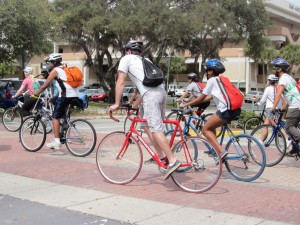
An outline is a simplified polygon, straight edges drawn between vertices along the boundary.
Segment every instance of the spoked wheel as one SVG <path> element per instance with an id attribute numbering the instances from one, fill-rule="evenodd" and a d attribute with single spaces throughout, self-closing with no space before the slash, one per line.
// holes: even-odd
<path id="1" fill-rule="evenodd" d="M 252 131 L 251 135 L 261 141 L 263 144 L 266 156 L 266 166 L 270 167 L 276 165 L 281 162 L 285 155 L 287 147 L 286 146 L 286 140 L 284 135 L 281 130 L 277 130 L 276 134 L 274 131 L 275 128 L 271 125 L 267 124 L 265 124 L 258 127 Z"/>
<path id="2" fill-rule="evenodd" d="M 221 159 L 219 155 L 216 151 L 214 147 L 205 139 L 200 137 L 187 137 L 187 139 L 182 145 L 182 142 L 177 143 L 173 148 L 173 152 L 175 153 L 177 158 L 182 162 L 181 167 L 172 174 L 171 176 L 174 182 L 182 189 L 188 192 L 197 193 L 201 193 L 209 190 L 216 185 L 221 175 L 222 171 L 222 163 L 219 163 Z M 187 149 L 188 155 L 185 154 L 184 149 Z"/>
<path id="3" fill-rule="evenodd" d="M 2 121 L 4 126 L 8 131 L 15 132 L 19 130 L 22 124 L 23 119 L 22 114 L 21 114 L 19 109 L 14 109 L 16 108 L 12 107 L 5 110 L 2 116 Z"/>
<path id="4" fill-rule="evenodd" d="M 48 117 L 43 115 L 41 119 L 44 124 L 46 129 L 46 133 L 48 134 L 52 132 L 52 119 Z"/>
<path id="5" fill-rule="evenodd" d="M 97 149 L 96 156 L 96 160 L 98 169 L 101 175 L 108 181 L 115 184 L 126 184 L 131 182 L 137 177 L 140 172 L 142 165 L 143 160 L 141 148 L 138 142 L 134 137 L 130 137 L 129 142 L 125 143 L 126 136 L 124 132 L 118 131 L 109 134 L 103 138 L 99 145 Z"/>
<path id="6" fill-rule="evenodd" d="M 27 151 L 34 152 L 40 150 L 43 146 L 45 142 L 46 138 L 46 131 L 45 126 L 41 120 L 36 120 L 36 118 L 34 117 L 27 117 L 22 124 L 22 125 L 19 131 L 19 137 L 22 145 Z"/>
<path id="7" fill-rule="evenodd" d="M 66 139 L 65 143 L 67 148 L 69 152 L 75 156 L 78 156 L 83 157 L 88 155 L 94 150 L 97 140 L 96 132 L 92 124 L 89 122 L 85 120 L 81 119 L 78 119 L 71 122 L 71 126 L 67 128 L 66 135 Z"/>
<path id="8" fill-rule="evenodd" d="M 259 117 L 251 117 L 245 121 L 244 127 L 243 129 L 245 134 L 246 134 L 250 135 L 253 130 L 257 127 L 263 124 L 264 123 L 263 119 L 262 119 Z"/>
<path id="9" fill-rule="evenodd" d="M 256 179 L 263 173 L 266 163 L 266 158 L 265 153 L 263 147 L 256 138 L 254 138 L 249 135 L 243 134 L 235 136 L 235 139 L 228 142 L 225 148 L 228 152 L 225 162 L 226 167 L 229 173 L 236 179 L 240 181 L 250 182 Z"/>
<path id="10" fill-rule="evenodd" d="M 171 112 L 171 113 L 167 115 L 166 120 L 177 120 L 178 117 L 177 112 Z M 172 130 L 176 129 L 175 128 L 175 125 L 173 124 L 166 123 L 166 129 L 167 131 Z M 183 129 L 186 125 L 186 121 L 187 123 L 185 116 L 183 116 L 180 122 L 180 125 Z"/>

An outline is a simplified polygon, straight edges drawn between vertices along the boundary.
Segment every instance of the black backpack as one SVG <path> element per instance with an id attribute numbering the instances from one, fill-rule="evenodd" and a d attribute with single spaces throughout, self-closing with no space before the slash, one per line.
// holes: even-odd
<path id="1" fill-rule="evenodd" d="M 142 57 L 142 61 L 145 75 L 142 83 L 143 83 L 144 86 L 151 87 L 156 87 L 163 83 L 164 79 L 164 75 L 162 71 L 150 61 Z"/>

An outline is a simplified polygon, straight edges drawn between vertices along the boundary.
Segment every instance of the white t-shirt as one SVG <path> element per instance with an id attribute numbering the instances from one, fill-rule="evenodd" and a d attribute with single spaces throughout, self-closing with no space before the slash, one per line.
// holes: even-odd
<path id="1" fill-rule="evenodd" d="M 78 88 L 74 88 L 69 85 L 65 82 L 63 82 L 64 87 L 65 85 L 66 91 L 66 97 L 78 97 L 79 95 L 79 86 Z M 58 78 L 59 78 L 64 81 L 68 80 L 65 72 L 62 68 L 57 67 L 53 69 L 58 73 Z M 56 79 L 55 86 L 58 88 L 59 92 L 59 97 L 61 97 L 62 90 L 57 80 Z"/>
<path id="2" fill-rule="evenodd" d="M 300 94 L 296 86 L 296 83 L 294 79 L 289 75 L 285 73 L 280 77 L 279 81 L 278 86 L 283 85 L 284 87 L 283 96 L 287 102 L 287 104 L 290 106 L 287 108 L 291 109 L 296 108 L 300 109 Z"/>
<path id="3" fill-rule="evenodd" d="M 138 89 L 142 97 L 148 90 L 155 88 L 160 88 L 164 89 L 163 83 L 157 87 L 147 87 L 142 84 L 142 82 L 144 78 L 144 71 L 142 61 L 142 57 L 137 55 L 129 54 L 130 55 L 125 55 L 120 61 L 119 65 L 118 70 L 123 72 L 129 75 L 130 78 L 134 84 Z"/>
<path id="4" fill-rule="evenodd" d="M 211 77 L 207 82 L 206 87 L 204 88 L 202 93 L 206 95 L 212 95 L 213 97 L 213 99 L 217 107 L 217 109 L 221 111 L 222 112 L 226 111 L 228 108 L 227 109 L 227 104 L 224 98 L 216 80 L 219 77 Z"/>
<path id="5" fill-rule="evenodd" d="M 197 83 L 195 82 L 191 82 L 187 87 L 187 89 L 191 94 L 193 97 L 197 97 L 201 95 L 201 92 L 199 87 Z"/>
<path id="6" fill-rule="evenodd" d="M 265 104 L 266 102 L 266 108 L 269 109 L 273 108 L 274 101 L 276 93 L 276 87 L 274 86 L 268 86 L 265 90 L 263 95 L 260 101 L 259 103 L 258 101 L 258 105 L 261 106 Z M 280 100 L 276 108 L 282 108 L 282 105 L 281 100 Z"/>

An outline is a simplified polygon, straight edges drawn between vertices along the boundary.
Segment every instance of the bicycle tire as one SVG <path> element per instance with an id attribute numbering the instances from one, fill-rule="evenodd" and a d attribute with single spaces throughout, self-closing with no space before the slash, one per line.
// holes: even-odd
<path id="1" fill-rule="evenodd" d="M 46 140 L 46 130 L 45 126 L 41 120 L 36 120 L 36 116 L 31 116 L 26 118 L 23 122 L 19 131 L 19 135 L 20 141 L 25 150 L 29 151 L 30 152 L 35 152 L 41 149 L 43 146 Z"/>
<path id="2" fill-rule="evenodd" d="M 178 120 L 178 117 L 177 112 L 172 112 L 168 114 L 166 118 L 166 120 Z M 174 130 L 175 126 L 174 124 L 166 123 L 166 131 L 173 130 Z M 180 126 L 183 128 L 185 127 L 187 122 L 185 116 L 183 116 L 180 122 Z"/>
<path id="3" fill-rule="evenodd" d="M 252 136 L 262 141 L 265 149 L 266 159 L 266 166 L 270 167 L 276 165 L 281 162 L 285 155 L 286 149 L 287 149 L 286 140 L 284 135 L 282 131 L 278 129 L 276 133 L 275 135 L 274 133 L 274 129 L 276 128 L 269 124 L 264 124 L 260 126 L 259 126 L 252 131 L 251 136 Z M 261 140 L 262 134 L 263 132 L 267 135 L 265 141 Z M 267 142 L 271 141 L 269 145 L 268 146 Z"/>
<path id="4" fill-rule="evenodd" d="M 264 120 L 262 118 L 258 117 L 251 117 L 249 118 L 245 121 L 243 129 L 244 133 L 245 134 L 246 134 L 250 135 L 253 130 L 257 127 L 263 124 L 264 122 Z"/>
<path id="5" fill-rule="evenodd" d="M 126 136 L 124 132 L 120 131 L 116 131 L 109 134 L 104 137 L 99 144 L 96 153 L 96 163 L 99 171 L 102 176 L 109 182 L 115 184 L 126 184 L 131 182 L 137 177 L 141 170 L 142 166 L 143 159 L 142 152 L 139 142 L 135 138 L 131 136 L 129 142 L 125 143 Z M 121 158 L 116 159 L 116 157 L 122 148 L 122 146 L 126 146 Z"/>
<path id="6" fill-rule="evenodd" d="M 45 115 L 43 115 L 41 119 L 43 122 L 45 126 L 46 130 L 46 134 L 48 134 L 52 132 L 52 119 Z"/>
<path id="7" fill-rule="evenodd" d="M 9 107 L 11 108 L 6 109 L 3 114 L 2 117 L 2 121 L 3 125 L 6 129 L 7 130 L 11 132 L 15 132 L 19 130 L 21 126 L 23 121 L 23 117 L 19 109 L 15 109 L 14 107 Z"/>
<path id="8" fill-rule="evenodd" d="M 175 184 L 183 190 L 188 192 L 195 193 L 202 193 L 208 191 L 216 185 L 222 173 L 222 163 L 219 163 L 221 160 L 220 156 L 212 145 L 209 141 L 201 137 L 197 137 L 187 137 L 185 141 L 184 140 L 184 145 L 189 153 L 189 158 L 185 153 L 183 149 L 183 145 L 181 141 L 174 146 L 172 150 L 175 152 L 179 150 L 182 151 L 182 154 L 177 153 L 176 155 L 178 160 L 180 160 L 182 164 L 171 176 Z M 196 152 L 197 154 L 193 156 L 194 155 L 190 154 Z"/>
<path id="9" fill-rule="evenodd" d="M 240 181 L 249 182 L 256 180 L 263 172 L 265 168 L 266 164 L 266 156 L 263 147 L 256 138 L 250 136 L 246 134 L 242 134 L 235 136 L 235 139 L 230 139 L 225 148 L 229 152 L 224 162 L 227 170 L 230 174 L 232 176 L 236 179 Z M 235 144 L 232 143 L 235 142 Z"/>
<path id="10" fill-rule="evenodd" d="M 65 133 L 66 140 L 65 143 L 68 150 L 72 155 L 82 157 L 89 155 L 94 149 L 97 141 L 97 137 L 96 132 L 92 124 L 89 122 L 83 119 L 78 119 L 71 121 L 71 126 L 68 127 Z"/>

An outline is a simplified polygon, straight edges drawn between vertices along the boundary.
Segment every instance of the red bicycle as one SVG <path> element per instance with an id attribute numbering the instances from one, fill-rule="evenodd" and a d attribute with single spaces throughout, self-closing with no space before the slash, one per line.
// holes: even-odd
<path id="1" fill-rule="evenodd" d="M 113 132 L 105 136 L 101 141 L 97 149 L 96 156 L 96 161 L 99 172 L 105 179 L 111 183 L 118 184 L 126 184 L 131 182 L 137 177 L 141 170 L 143 162 L 143 156 L 140 144 L 144 146 L 146 150 L 151 156 L 157 164 L 160 172 L 164 173 L 167 168 L 168 163 L 166 159 L 160 160 L 158 156 L 145 140 L 135 128 L 136 123 L 145 122 L 147 121 L 144 119 L 133 116 L 131 125 L 128 132 L 120 131 Z M 184 137 L 180 125 L 180 121 L 176 120 L 164 120 L 164 123 L 175 124 L 175 131 L 171 136 L 169 144 L 177 158 L 181 161 L 181 167 L 171 175 L 172 179 L 179 187 L 185 191 L 195 193 L 201 193 L 210 190 L 218 181 L 222 172 L 222 165 L 220 156 L 209 141 L 202 137 Z M 127 106 L 121 106 L 120 109 L 132 110 Z M 110 111 L 110 118 L 118 122 L 117 118 L 113 117 Z M 179 137 L 175 137 L 177 132 L 179 132 Z M 150 169 L 148 173 L 154 173 Z M 175 138 L 177 142 L 173 145 Z"/>

